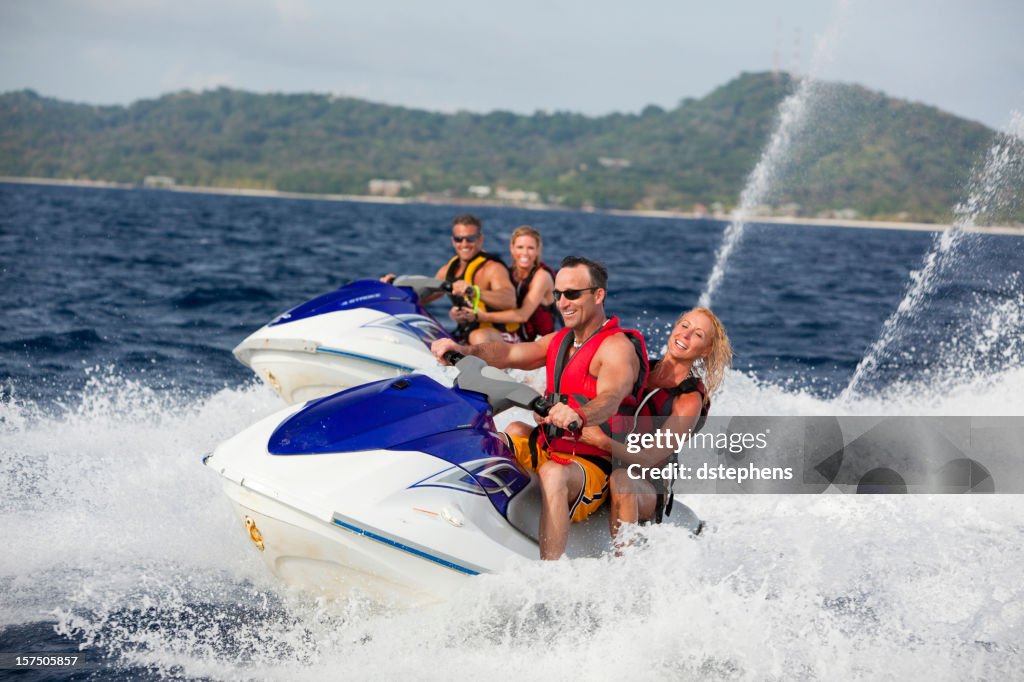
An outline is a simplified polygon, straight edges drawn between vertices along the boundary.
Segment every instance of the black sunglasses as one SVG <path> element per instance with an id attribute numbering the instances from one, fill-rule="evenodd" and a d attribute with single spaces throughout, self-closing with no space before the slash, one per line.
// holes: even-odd
<path id="1" fill-rule="evenodd" d="M 562 291 L 555 289 L 553 291 L 553 295 L 556 302 L 564 295 L 567 300 L 577 300 L 584 292 L 597 290 L 601 287 L 589 287 L 591 288 L 577 289 L 569 289 Z"/>
<path id="2" fill-rule="evenodd" d="M 452 235 L 452 241 L 456 243 L 460 243 L 464 242 L 475 243 L 480 237 L 479 233 L 474 235 L 462 236 Z"/>

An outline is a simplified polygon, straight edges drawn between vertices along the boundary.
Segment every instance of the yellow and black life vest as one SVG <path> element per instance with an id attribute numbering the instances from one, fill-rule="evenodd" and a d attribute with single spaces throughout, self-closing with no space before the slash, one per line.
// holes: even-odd
<path id="1" fill-rule="evenodd" d="M 495 261 L 505 267 L 504 263 L 499 257 L 482 251 L 468 263 L 461 276 L 456 275 L 460 261 L 457 255 L 448 262 L 446 268 L 445 281 L 452 282 L 460 279 L 474 285 L 474 279 L 478 270 L 488 261 Z M 460 325 L 453 334 L 457 340 L 467 338 L 470 332 L 478 328 L 494 328 L 501 332 L 516 333 L 520 327 L 520 323 L 504 323 L 476 322 L 468 325 Z M 453 305 L 465 305 L 472 307 L 472 303 L 450 295 Z M 488 311 L 486 304 L 481 299 L 477 304 L 477 311 Z"/>

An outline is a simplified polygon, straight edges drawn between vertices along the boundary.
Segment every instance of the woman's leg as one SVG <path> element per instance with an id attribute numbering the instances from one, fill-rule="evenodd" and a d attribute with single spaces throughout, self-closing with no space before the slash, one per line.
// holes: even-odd
<path id="1" fill-rule="evenodd" d="M 611 494 L 609 519 L 611 537 L 615 538 L 623 523 L 629 523 L 634 524 L 654 518 L 656 499 L 656 493 L 654 487 L 646 480 L 629 478 L 626 468 L 613 470 L 609 485 Z"/>

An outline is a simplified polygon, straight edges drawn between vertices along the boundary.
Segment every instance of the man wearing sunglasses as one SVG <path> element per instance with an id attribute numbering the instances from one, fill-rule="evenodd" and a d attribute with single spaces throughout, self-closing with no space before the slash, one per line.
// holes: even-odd
<path id="1" fill-rule="evenodd" d="M 534 416 L 539 427 L 532 429 L 521 421 L 511 424 L 505 435 L 519 463 L 538 474 L 542 498 L 539 539 L 541 559 L 557 559 L 564 554 L 571 522 L 581 522 L 598 509 L 608 496 L 608 479 L 611 469 L 611 453 L 576 439 L 583 425 L 600 426 L 617 414 L 633 414 L 647 377 L 647 352 L 639 332 L 619 328 L 617 318 L 608 318 L 604 309 L 608 273 L 602 265 L 583 257 L 571 256 L 563 260 L 555 279 L 554 296 L 566 328 L 531 342 L 512 345 L 492 342 L 462 345 L 448 339 L 435 340 L 431 349 L 443 364 L 445 352 L 453 350 L 464 355 L 474 355 L 497 368 L 535 369 L 544 366 L 547 371 L 547 398 L 555 403 L 546 417 Z"/>
<path id="2" fill-rule="evenodd" d="M 455 254 L 436 274 L 436 278 L 452 282 L 451 296 L 453 304 L 448 316 L 459 324 L 454 333 L 457 339 L 474 343 L 489 341 L 518 342 L 518 323 L 503 324 L 477 321 L 477 313 L 483 311 L 513 309 L 517 307 L 515 291 L 506 267 L 500 258 L 483 251 L 484 238 L 481 221 L 475 215 L 463 214 L 453 218 L 451 239 Z M 424 305 L 444 295 L 438 293 L 423 297 L 420 302 Z"/>

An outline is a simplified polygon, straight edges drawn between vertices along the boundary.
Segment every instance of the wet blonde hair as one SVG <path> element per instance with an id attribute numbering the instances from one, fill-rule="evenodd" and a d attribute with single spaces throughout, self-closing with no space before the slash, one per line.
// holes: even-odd
<path id="1" fill-rule="evenodd" d="M 706 357 L 698 359 L 694 365 L 702 379 L 706 390 L 705 402 L 709 400 L 711 395 L 719 388 L 732 361 L 733 354 L 730 342 L 724 326 L 718 317 L 709 309 L 705 307 L 695 307 L 683 313 L 676 321 L 676 326 L 687 314 L 696 312 L 704 315 L 711 321 L 712 329 L 710 350 Z"/>
<path id="2" fill-rule="evenodd" d="M 536 229 L 529 225 L 523 225 L 516 228 L 513 232 L 510 239 L 510 250 L 516 239 L 521 236 L 528 236 L 534 239 L 537 244 L 537 262 L 540 263 L 543 246 L 543 241 L 541 235 Z"/>

